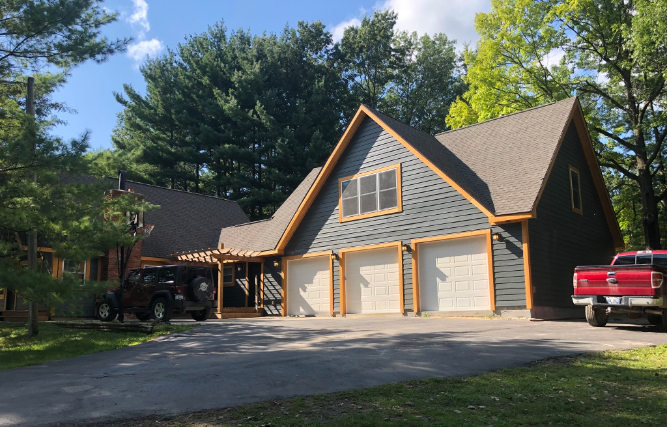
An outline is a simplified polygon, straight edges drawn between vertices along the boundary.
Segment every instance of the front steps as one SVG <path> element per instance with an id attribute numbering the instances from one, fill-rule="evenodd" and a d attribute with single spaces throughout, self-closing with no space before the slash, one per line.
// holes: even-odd
<path id="1" fill-rule="evenodd" d="M 249 308 L 240 307 L 242 308 L 222 308 L 221 313 L 213 312 L 210 317 L 212 319 L 219 319 L 242 318 L 249 318 L 262 317 L 264 313 L 264 308 L 258 308 L 256 313 L 255 307 Z"/>

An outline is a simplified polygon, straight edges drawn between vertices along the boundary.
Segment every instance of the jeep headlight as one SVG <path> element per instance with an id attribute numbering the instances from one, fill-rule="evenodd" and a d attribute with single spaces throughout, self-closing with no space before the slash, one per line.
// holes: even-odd
<path id="1" fill-rule="evenodd" d="M 184 300 L 184 296 L 179 294 L 180 295 L 176 295 L 175 298 L 177 300 Z"/>

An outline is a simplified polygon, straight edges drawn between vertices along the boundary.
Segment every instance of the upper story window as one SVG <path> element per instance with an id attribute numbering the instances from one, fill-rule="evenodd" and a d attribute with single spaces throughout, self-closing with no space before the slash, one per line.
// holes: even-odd
<path id="1" fill-rule="evenodd" d="M 402 210 L 401 195 L 401 173 L 400 164 L 339 179 L 339 210 L 340 222 L 398 212 Z"/>
<path id="2" fill-rule="evenodd" d="M 574 167 L 569 165 L 570 195 L 571 193 L 571 205 L 572 211 L 581 214 L 583 213 L 582 208 L 581 185 L 580 184 L 580 174 L 578 169 Z"/>

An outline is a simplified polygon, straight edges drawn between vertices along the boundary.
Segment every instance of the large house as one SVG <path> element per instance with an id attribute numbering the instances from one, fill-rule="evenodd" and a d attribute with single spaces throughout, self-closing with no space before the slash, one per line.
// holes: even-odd
<path id="1" fill-rule="evenodd" d="M 141 249 L 141 266 L 192 263 L 213 266 L 217 272 L 218 295 L 216 318 L 263 314 L 287 316 L 403 315 L 428 313 L 463 316 L 498 314 L 536 318 L 552 318 L 583 315 L 582 309 L 571 305 L 573 267 L 580 265 L 608 263 L 623 241 L 577 98 L 571 98 L 433 136 L 415 129 L 366 106 L 361 106 L 324 166 L 313 170 L 269 220 L 250 222 L 235 202 L 134 183 L 131 188 L 162 208 L 147 215 L 156 227 Z M 109 260 L 92 261 L 86 274 L 104 279 Z"/>
<path id="2" fill-rule="evenodd" d="M 266 313 L 287 316 L 328 316 L 391 313 L 437 313 L 449 315 L 486 315 L 494 313 L 537 318 L 552 318 L 583 314 L 571 302 L 573 268 L 577 265 L 608 263 L 623 241 L 577 98 L 571 98 L 433 136 L 420 131 L 362 105 L 323 168 L 314 169 L 271 219 L 222 228 L 217 248 L 177 254 L 179 260 L 221 263 L 223 291 L 218 293 L 220 307 L 248 306 L 254 295 Z"/>

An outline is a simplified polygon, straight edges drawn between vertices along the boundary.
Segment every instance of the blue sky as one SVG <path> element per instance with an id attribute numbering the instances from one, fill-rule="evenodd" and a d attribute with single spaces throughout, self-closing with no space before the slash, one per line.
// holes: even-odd
<path id="1" fill-rule="evenodd" d="M 357 24 L 365 13 L 372 14 L 374 9 L 394 9 L 399 15 L 397 29 L 431 34 L 441 32 L 458 41 L 459 46 L 477 41 L 477 36 L 473 24 L 475 13 L 489 11 L 490 0 L 341 0 L 326 2 L 300 0 L 287 2 L 274 1 L 182 0 L 106 0 L 103 6 L 119 13 L 119 20 L 105 28 L 103 34 L 111 38 L 132 37 L 133 41 L 126 53 L 116 54 L 103 64 L 86 63 L 72 70 L 66 85 L 55 95 L 55 99 L 65 103 L 77 113 L 60 115 L 68 124 L 55 127 L 53 133 L 66 139 L 77 137 L 87 130 L 91 132 L 91 149 L 112 148 L 110 136 L 116 123 L 116 115 L 122 109 L 113 96 L 113 92 L 123 92 L 123 84 L 129 84 L 143 94 L 145 86 L 139 67 L 147 55 L 153 56 L 165 53 L 167 48 L 175 48 L 187 35 L 202 33 L 211 25 L 221 21 L 231 30 L 248 29 L 253 33 L 278 33 L 287 25 L 294 26 L 300 19 L 311 22 L 321 20 L 337 39 L 345 27 Z"/>

